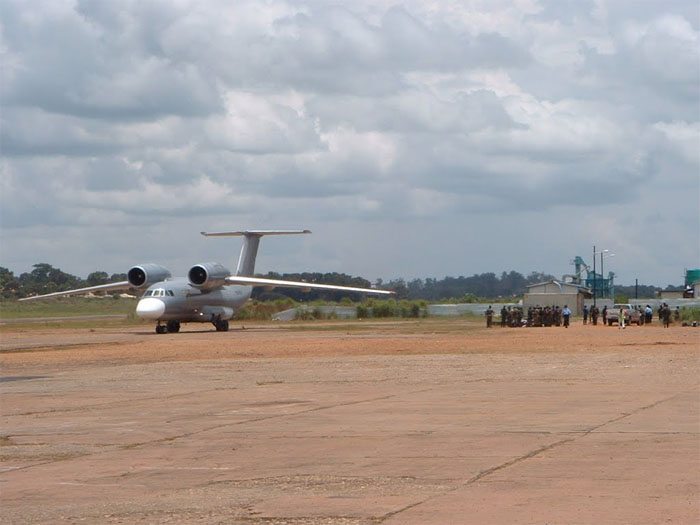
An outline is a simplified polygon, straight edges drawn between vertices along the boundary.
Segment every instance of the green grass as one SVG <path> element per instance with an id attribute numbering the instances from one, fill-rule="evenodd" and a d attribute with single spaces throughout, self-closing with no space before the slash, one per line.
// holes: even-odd
<path id="1" fill-rule="evenodd" d="M 136 306 L 136 300 L 120 298 L 115 299 L 111 297 L 101 298 L 91 298 L 70 297 L 66 298 L 57 298 L 25 302 L 11 301 L 6 300 L 0 301 L 0 319 L 9 319 L 47 317 L 63 317 L 93 315 L 126 315 L 133 314 Z"/>

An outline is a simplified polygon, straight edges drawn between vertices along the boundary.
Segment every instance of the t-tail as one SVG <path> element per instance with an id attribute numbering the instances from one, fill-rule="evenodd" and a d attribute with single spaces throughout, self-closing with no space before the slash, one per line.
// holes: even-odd
<path id="1" fill-rule="evenodd" d="M 256 258 L 261 237 L 267 235 L 285 235 L 308 234 L 312 232 L 309 230 L 248 230 L 244 231 L 218 232 L 201 232 L 202 235 L 212 237 L 244 236 L 244 240 L 239 259 L 236 272 L 236 276 L 253 276 Z"/>

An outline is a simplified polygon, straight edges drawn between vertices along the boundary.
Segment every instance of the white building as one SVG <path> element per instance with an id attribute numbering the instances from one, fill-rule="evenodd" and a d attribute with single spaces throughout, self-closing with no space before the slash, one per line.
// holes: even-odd
<path id="1" fill-rule="evenodd" d="M 527 286 L 527 293 L 524 294 L 523 305 L 525 309 L 536 306 L 558 306 L 562 308 L 568 305 L 574 315 L 580 314 L 583 310 L 584 300 L 592 297 L 592 293 L 589 289 L 573 283 L 565 283 L 554 280 Z"/>

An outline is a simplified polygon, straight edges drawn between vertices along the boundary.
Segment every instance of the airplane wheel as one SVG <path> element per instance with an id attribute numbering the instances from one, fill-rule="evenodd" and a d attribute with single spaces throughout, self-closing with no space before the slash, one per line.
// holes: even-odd
<path id="1" fill-rule="evenodd" d="M 157 325 L 155 329 L 156 333 L 159 334 L 164 334 L 168 332 L 167 326 L 163 325 Z"/>
<path id="2" fill-rule="evenodd" d="M 219 331 L 225 332 L 229 330 L 229 324 L 228 320 L 218 320 L 215 324 L 216 330 Z"/>
<path id="3" fill-rule="evenodd" d="M 180 322 L 178 321 L 168 321 L 166 327 L 167 325 L 167 332 L 172 333 L 178 333 L 180 329 Z"/>

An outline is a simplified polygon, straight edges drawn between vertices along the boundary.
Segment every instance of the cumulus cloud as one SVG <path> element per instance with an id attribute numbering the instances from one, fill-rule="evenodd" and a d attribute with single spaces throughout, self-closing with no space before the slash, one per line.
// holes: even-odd
<path id="1" fill-rule="evenodd" d="M 70 271 L 86 273 L 105 263 L 74 258 L 47 239 L 83 232 L 85 244 L 122 246 L 126 252 L 110 259 L 127 265 L 155 245 L 166 259 L 181 260 L 190 250 L 162 241 L 161 235 L 175 227 L 197 232 L 208 227 L 311 227 L 321 231 L 284 259 L 287 270 L 319 269 L 365 273 L 369 277 L 422 276 L 516 269 L 566 273 L 571 253 L 602 242 L 630 255 L 624 278 L 665 284 L 700 259 L 698 203 L 700 188 L 700 56 L 697 2 L 689 0 L 670 3 L 595 0 L 570 2 L 544 0 L 357 2 L 334 5 L 323 1 L 134 1 L 63 0 L 34 3 L 7 0 L 0 11 L 0 121 L 2 226 L 3 264 L 22 271 L 38 259 L 56 261 Z M 643 255 L 661 250 L 675 252 L 674 263 Z M 414 257 L 428 237 L 436 250 Z M 127 246 L 117 238 L 136 229 L 139 234 Z M 379 264 L 372 268 L 359 261 L 363 251 Z M 478 263 L 470 256 L 472 247 L 479 247 Z M 534 259 L 527 243 L 545 256 Z"/>

